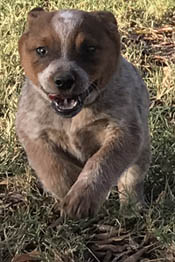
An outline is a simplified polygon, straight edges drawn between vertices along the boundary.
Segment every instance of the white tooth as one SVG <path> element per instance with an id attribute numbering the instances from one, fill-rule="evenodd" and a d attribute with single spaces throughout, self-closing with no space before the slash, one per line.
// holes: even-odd
<path id="1" fill-rule="evenodd" d="M 74 108 L 77 104 L 77 100 L 71 99 L 64 99 L 62 103 L 63 104 L 60 104 L 61 107 L 65 109 L 70 109 Z"/>
<path id="2" fill-rule="evenodd" d="M 76 101 L 74 100 L 71 101 L 71 105 L 73 108 L 76 104 Z"/>
<path id="3" fill-rule="evenodd" d="M 67 106 L 68 104 L 68 100 L 66 99 L 64 99 L 64 105 Z"/>

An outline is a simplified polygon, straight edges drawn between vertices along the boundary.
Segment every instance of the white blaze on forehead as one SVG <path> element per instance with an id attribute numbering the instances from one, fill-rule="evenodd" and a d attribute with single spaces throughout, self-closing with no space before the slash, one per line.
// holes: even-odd
<path id="1" fill-rule="evenodd" d="M 60 17 L 64 19 L 66 21 L 64 22 L 71 20 L 69 19 L 73 19 L 73 12 L 69 10 L 64 10 L 66 11 L 61 11 L 60 13 Z"/>
<path id="2" fill-rule="evenodd" d="M 82 13 L 81 11 L 71 10 L 62 10 L 64 11 L 60 11 L 56 12 L 52 19 L 52 24 L 55 31 L 58 35 L 61 41 L 61 49 L 62 57 L 65 57 L 66 59 L 68 48 L 68 40 L 71 34 L 72 33 L 73 33 L 77 26 L 81 23 L 82 19 Z"/>

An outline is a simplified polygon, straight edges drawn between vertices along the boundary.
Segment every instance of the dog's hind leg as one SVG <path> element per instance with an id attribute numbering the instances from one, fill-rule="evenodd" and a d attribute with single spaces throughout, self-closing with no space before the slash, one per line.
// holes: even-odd
<path id="1" fill-rule="evenodd" d="M 127 211 L 127 209 L 131 204 L 132 208 L 134 206 L 138 209 L 144 205 L 144 180 L 145 176 L 147 173 L 150 163 L 151 156 L 149 144 L 142 152 L 138 160 L 123 173 L 119 180 L 117 185 L 118 187 L 119 197 L 120 199 L 121 211 L 123 210 L 125 213 L 125 207 Z"/>

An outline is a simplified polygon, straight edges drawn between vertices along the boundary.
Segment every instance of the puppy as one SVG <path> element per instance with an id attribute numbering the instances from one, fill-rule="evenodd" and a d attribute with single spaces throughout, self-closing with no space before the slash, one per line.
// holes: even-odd
<path id="1" fill-rule="evenodd" d="M 26 152 L 30 164 L 37 174 L 45 189 L 52 193 L 54 197 L 60 200 L 65 214 L 73 218 L 80 218 L 94 215 L 99 209 L 113 186 L 117 183 L 121 205 L 127 205 L 130 196 L 135 204 L 143 204 L 143 181 L 148 169 L 150 160 L 150 150 L 149 133 L 147 119 L 148 115 L 149 99 L 147 90 L 135 67 L 124 59 L 120 53 L 120 38 L 115 17 L 109 12 L 88 12 L 76 10 L 66 10 L 47 12 L 40 8 L 36 8 L 29 12 L 26 30 L 19 41 L 19 50 L 21 63 L 26 75 L 26 80 L 23 86 L 16 119 L 16 126 L 18 137 Z"/>

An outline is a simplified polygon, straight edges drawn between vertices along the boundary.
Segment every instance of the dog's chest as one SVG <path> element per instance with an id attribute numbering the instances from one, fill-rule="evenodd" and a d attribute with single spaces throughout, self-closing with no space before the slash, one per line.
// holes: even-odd
<path id="1" fill-rule="evenodd" d="M 70 147 L 69 149 L 72 154 L 77 158 L 83 162 L 87 161 L 87 159 L 91 157 L 95 152 L 97 152 L 101 145 L 101 143 L 100 139 L 97 134 L 93 128 L 83 128 L 69 133 L 69 139 Z"/>
<path id="2" fill-rule="evenodd" d="M 65 151 L 69 152 L 71 154 L 76 158 L 83 162 L 83 163 L 89 159 L 93 154 L 97 152 L 104 142 L 106 134 L 106 124 L 107 126 L 106 120 L 102 119 L 93 121 L 86 122 L 84 122 L 82 118 L 80 122 L 80 120 L 76 121 L 72 121 L 72 123 L 68 125 L 62 125 L 62 128 L 55 132 L 55 131 L 50 132 L 51 139 L 60 147 Z"/>
<path id="3" fill-rule="evenodd" d="M 76 119 L 73 123 L 70 130 L 69 135 L 72 150 L 73 150 L 77 157 L 83 161 L 87 161 L 93 154 L 97 152 L 104 142 L 106 137 L 108 121 L 106 119 L 89 117 L 91 118 L 87 119 L 83 119 L 83 117 L 81 122 L 80 119 Z"/>

